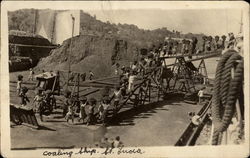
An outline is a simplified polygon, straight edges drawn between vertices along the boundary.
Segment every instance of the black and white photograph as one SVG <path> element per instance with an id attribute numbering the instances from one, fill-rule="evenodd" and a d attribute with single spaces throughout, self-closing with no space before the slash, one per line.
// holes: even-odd
<path id="1" fill-rule="evenodd" d="M 5 1 L 1 6 L 1 146 L 2 157 L 138 157 L 249 157 L 249 5 L 245 2 L 210 2 L 118 1 L 88 1 L 82 2 L 64 1 L 25 1 Z"/>

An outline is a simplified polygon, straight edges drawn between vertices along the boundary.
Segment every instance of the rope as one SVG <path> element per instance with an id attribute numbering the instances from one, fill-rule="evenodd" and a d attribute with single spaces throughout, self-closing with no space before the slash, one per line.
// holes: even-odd
<path id="1" fill-rule="evenodd" d="M 236 101 L 239 97 L 239 93 L 241 89 L 243 81 L 243 60 L 242 58 L 236 51 L 232 50 L 228 50 L 221 58 L 217 66 L 215 79 L 213 99 L 212 110 L 212 115 L 214 126 L 214 130 L 212 138 L 212 145 L 216 145 L 220 144 L 222 137 L 222 132 L 224 132 L 228 127 L 231 122 L 233 116 L 235 112 L 235 105 Z M 241 60 L 242 62 L 237 63 L 238 60 Z M 234 73 L 232 73 L 232 68 L 233 70 Z"/>

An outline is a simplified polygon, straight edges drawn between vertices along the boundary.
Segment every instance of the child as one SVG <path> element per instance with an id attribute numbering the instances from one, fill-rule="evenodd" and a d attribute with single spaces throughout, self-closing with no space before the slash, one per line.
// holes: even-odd
<path id="1" fill-rule="evenodd" d="M 199 101 L 199 103 L 200 105 L 203 100 L 204 92 L 205 87 L 201 88 L 201 89 L 198 93 Z"/>
<path id="2" fill-rule="evenodd" d="M 65 117 L 68 111 L 68 108 L 70 104 L 70 98 L 71 92 L 69 91 L 67 91 L 64 96 L 65 96 L 63 103 L 63 111 L 62 116 Z"/>
<path id="3" fill-rule="evenodd" d="M 109 98 L 108 97 L 104 97 L 103 100 L 98 109 L 100 118 L 102 121 L 103 125 L 106 125 L 107 115 L 109 106 L 110 106 L 109 102 Z"/>
<path id="4" fill-rule="evenodd" d="M 22 75 L 18 75 L 17 88 L 16 87 L 17 91 L 17 95 L 19 96 L 21 92 L 22 87 L 23 77 Z"/>
<path id="5" fill-rule="evenodd" d="M 29 80 L 33 81 L 34 76 L 34 72 L 32 68 L 29 69 L 30 71 L 28 79 Z"/>
<path id="6" fill-rule="evenodd" d="M 21 91 L 19 97 L 20 95 L 21 101 L 20 103 L 22 107 L 23 106 L 27 105 L 27 102 L 30 102 L 26 94 L 28 92 L 28 88 L 26 87 L 22 87 Z"/>
<path id="7" fill-rule="evenodd" d="M 44 101 L 43 103 L 44 99 L 44 96 L 42 94 L 42 90 L 40 89 L 38 89 L 36 93 L 37 93 L 33 101 L 34 104 L 35 102 L 35 107 L 34 105 L 33 110 L 35 113 L 39 113 L 41 121 L 43 121 L 42 115 L 43 111 L 43 107 L 44 109 L 43 105 Z"/>
<path id="8" fill-rule="evenodd" d="M 71 119 L 73 124 L 74 124 L 74 120 L 75 110 L 74 112 L 75 108 L 74 103 L 72 99 L 71 98 L 69 103 L 71 104 L 68 106 L 68 111 L 65 117 L 68 123 L 69 119 Z"/>
<path id="9" fill-rule="evenodd" d="M 34 98 L 33 103 L 35 103 L 35 105 L 33 109 L 33 110 L 36 114 L 36 112 L 41 112 L 39 111 L 42 104 L 43 98 L 42 94 L 42 90 L 40 89 L 39 88 L 36 92 L 36 96 Z"/>
<path id="10" fill-rule="evenodd" d="M 85 108 L 87 104 L 87 98 L 86 97 L 82 97 L 81 101 L 79 102 L 81 102 L 80 107 L 80 116 L 79 114 L 80 118 L 79 116 L 79 121 L 82 120 L 83 120 L 83 123 L 85 118 L 86 118 L 86 113 Z"/>
<path id="11" fill-rule="evenodd" d="M 87 126 L 93 123 L 94 115 L 94 107 L 96 103 L 96 100 L 94 98 L 90 98 L 88 102 L 89 106 L 88 106 L 87 121 Z"/>

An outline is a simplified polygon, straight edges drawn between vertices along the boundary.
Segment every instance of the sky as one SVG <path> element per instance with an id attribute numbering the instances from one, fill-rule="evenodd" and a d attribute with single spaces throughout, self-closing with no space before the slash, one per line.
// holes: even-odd
<path id="1" fill-rule="evenodd" d="M 183 33 L 203 33 L 209 35 L 223 35 L 232 32 L 236 34 L 239 32 L 241 19 L 241 9 L 249 10 L 249 4 L 242 2 L 204 2 L 178 2 L 156 1 L 95 1 L 73 2 L 66 1 L 66 2 L 33 2 L 14 2 L 9 1 L 7 4 L 5 1 L 5 7 L 10 11 L 27 8 L 43 9 L 70 10 L 82 10 L 96 16 L 96 18 L 104 22 L 109 21 L 112 23 L 124 23 L 137 25 L 139 28 L 148 29 L 153 29 L 165 27 L 172 31 L 173 30 L 181 31 Z"/>
<path id="2" fill-rule="evenodd" d="M 236 35 L 239 32 L 241 19 L 241 10 L 237 9 L 202 9 L 180 10 L 181 9 L 175 10 L 151 9 L 131 9 L 129 10 L 99 10 L 85 11 L 91 14 L 96 16 L 96 18 L 104 22 L 109 21 L 112 23 L 119 23 L 124 24 L 124 23 L 137 25 L 139 28 L 148 29 L 155 29 L 165 27 L 172 31 L 173 30 L 181 31 L 183 33 L 203 33 L 209 35 L 221 35 L 226 34 L 233 31 Z"/>

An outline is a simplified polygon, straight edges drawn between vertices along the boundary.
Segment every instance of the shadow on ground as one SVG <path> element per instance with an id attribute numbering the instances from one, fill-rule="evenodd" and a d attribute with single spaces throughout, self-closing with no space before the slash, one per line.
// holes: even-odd
<path id="1" fill-rule="evenodd" d="M 148 104 L 142 105 L 136 108 L 132 108 L 128 110 L 118 113 L 117 116 L 115 116 L 109 120 L 109 126 L 131 126 L 135 125 L 134 120 L 137 119 L 149 118 L 154 113 L 156 113 L 156 110 L 160 110 L 169 111 L 169 109 L 165 108 L 162 107 L 167 104 L 167 105 L 176 106 L 181 106 L 181 104 L 177 104 L 183 100 L 183 95 L 181 94 L 173 94 L 175 95 L 171 95 L 167 96 L 168 99 L 156 103 L 156 102 Z"/>

